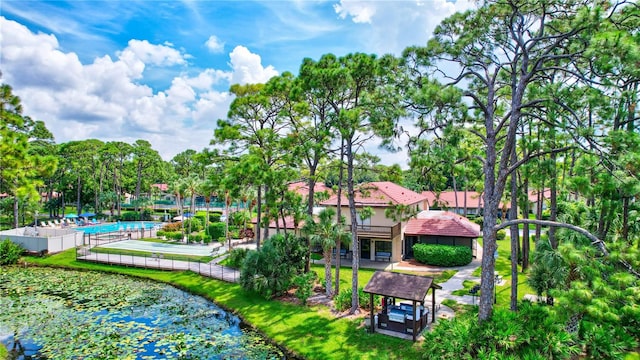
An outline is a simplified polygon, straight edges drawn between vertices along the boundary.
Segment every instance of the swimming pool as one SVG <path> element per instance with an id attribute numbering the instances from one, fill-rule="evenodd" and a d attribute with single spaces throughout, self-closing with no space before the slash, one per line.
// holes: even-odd
<path id="1" fill-rule="evenodd" d="M 125 222 L 107 223 L 96 225 L 79 227 L 74 229 L 78 231 L 82 231 L 87 234 L 96 234 L 113 232 L 120 231 L 130 231 L 142 229 L 151 229 L 160 225 L 161 223 L 156 222 L 142 221 L 131 221 L 129 222 Z"/>

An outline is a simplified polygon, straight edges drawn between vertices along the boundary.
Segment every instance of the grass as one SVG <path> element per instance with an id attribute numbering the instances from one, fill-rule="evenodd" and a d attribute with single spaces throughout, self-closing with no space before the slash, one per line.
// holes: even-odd
<path id="1" fill-rule="evenodd" d="M 0 360 L 3 360 L 8 359 L 8 351 L 4 344 L 0 343 Z"/>
<path id="2" fill-rule="evenodd" d="M 42 258 L 32 257 L 23 258 L 31 264 L 118 273 L 165 282 L 214 301 L 219 305 L 238 315 L 275 342 L 287 348 L 294 356 L 309 359 L 403 359 L 421 358 L 421 344 L 379 334 L 369 334 L 361 325 L 362 319 L 337 318 L 325 307 L 305 307 L 277 301 L 266 300 L 255 293 L 245 291 L 238 285 L 207 278 L 188 271 L 180 272 L 173 272 L 81 262 L 75 260 L 75 249 Z M 341 270 L 341 288 L 350 286 L 351 270 L 347 268 Z M 358 281 L 365 281 L 375 271 L 363 269 Z M 314 271 L 324 271 L 322 266 L 313 266 Z"/>
<path id="3" fill-rule="evenodd" d="M 463 289 L 452 291 L 452 294 L 455 295 L 459 296 L 470 295 L 469 291 L 473 286 L 481 284 L 479 282 L 467 280 L 463 280 Z M 481 295 L 480 294 L 480 291 L 478 291 L 477 296 Z"/>
<path id="4" fill-rule="evenodd" d="M 95 247 L 90 250 L 96 253 L 102 253 L 122 255 L 140 256 L 147 257 L 151 257 L 152 252 L 141 251 L 137 250 L 119 249 L 99 247 Z M 203 256 L 191 255 L 173 254 L 163 253 L 163 258 L 169 260 L 187 261 L 196 262 L 201 262 L 208 263 L 215 258 L 212 256 Z"/>
<path id="5" fill-rule="evenodd" d="M 510 240 L 508 236 L 505 240 L 497 241 L 499 255 L 496 264 L 495 270 L 503 279 L 502 285 L 498 285 L 496 288 L 497 300 L 496 307 L 501 308 L 509 308 L 511 296 L 511 278 L 510 244 Z M 535 291 L 526 283 L 527 275 L 522 273 L 521 267 L 518 265 L 518 273 L 517 294 L 518 300 L 522 300 L 525 294 L 535 294 Z M 479 277 L 481 276 L 481 268 L 479 268 L 474 271 L 472 275 Z M 482 240 L 478 239 L 478 246 L 482 246 Z M 468 295 L 468 289 L 466 288 Z"/>
<path id="6" fill-rule="evenodd" d="M 452 270 L 448 270 L 441 272 L 420 272 L 401 270 L 394 270 L 394 272 L 416 275 L 433 277 L 435 283 L 441 283 L 447 280 L 454 275 L 458 271 Z M 342 266 L 340 270 L 340 290 L 342 291 L 347 289 L 351 289 L 352 283 L 352 268 L 349 266 Z M 377 270 L 374 269 L 360 268 L 358 272 L 358 287 L 364 288 L 373 275 Z M 319 283 L 324 285 L 324 265 L 318 264 L 312 264 L 311 269 L 317 273 Z M 335 282 L 335 267 L 332 267 L 332 277 Z"/>

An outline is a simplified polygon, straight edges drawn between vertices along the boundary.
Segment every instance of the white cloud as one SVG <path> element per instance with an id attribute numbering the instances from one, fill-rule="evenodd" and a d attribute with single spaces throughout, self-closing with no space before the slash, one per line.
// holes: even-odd
<path id="1" fill-rule="evenodd" d="M 339 4 L 335 4 L 334 9 L 341 19 L 345 19 L 346 17 L 350 17 L 354 23 L 371 23 L 372 18 L 376 13 L 377 9 L 377 5 L 372 2 L 350 1 L 341 0 Z"/>
<path id="2" fill-rule="evenodd" d="M 25 114 L 44 122 L 55 136 L 58 143 L 93 138 L 109 141 L 123 141 L 131 143 L 138 139 L 148 139 L 166 160 L 188 148 L 199 150 L 209 145 L 217 119 L 225 117 L 232 99 L 228 92 L 215 90 L 216 85 L 227 88 L 230 83 L 262 82 L 279 73 L 271 66 L 262 66 L 260 57 L 239 45 L 230 55 L 230 70 L 206 69 L 187 75 L 187 56 L 167 43 L 159 45 L 143 40 L 131 40 L 125 48 L 117 52 L 115 58 L 105 55 L 95 58 L 92 63 L 83 64 L 75 53 L 63 51 L 56 37 L 50 34 L 34 33 L 19 23 L 0 17 L 0 58 L 4 81 L 12 86 L 15 94 L 21 98 Z M 162 67 L 168 72 L 175 71 L 168 88 L 155 90 L 144 84 L 146 66 Z"/>
<path id="3" fill-rule="evenodd" d="M 413 45 L 425 45 L 435 28 L 442 20 L 458 11 L 463 11 L 475 7 L 474 0 L 459 0 L 454 3 L 446 0 L 432 0 L 426 1 L 416 0 L 394 1 L 374 1 L 340 0 L 339 4 L 334 4 L 334 10 L 341 19 L 348 19 L 357 24 L 368 24 L 367 29 L 361 33 L 360 41 L 367 51 L 379 54 L 392 53 L 398 55 L 405 47 Z"/>
<path id="4" fill-rule="evenodd" d="M 237 46 L 230 54 L 230 64 L 233 74 L 231 80 L 232 83 L 246 84 L 247 83 L 263 83 L 267 81 L 272 77 L 278 75 L 278 72 L 271 66 L 263 67 L 261 63 L 261 58 L 259 55 L 252 53 L 244 46 Z"/>
<path id="5" fill-rule="evenodd" d="M 211 35 L 207 41 L 205 43 L 206 47 L 208 48 L 210 52 L 215 53 L 220 53 L 224 51 L 224 42 L 220 42 L 220 41 L 215 35 Z"/>

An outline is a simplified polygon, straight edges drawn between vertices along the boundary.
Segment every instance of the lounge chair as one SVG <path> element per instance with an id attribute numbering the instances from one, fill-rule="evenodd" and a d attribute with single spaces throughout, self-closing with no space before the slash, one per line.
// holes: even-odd
<path id="1" fill-rule="evenodd" d="M 58 219 L 54 219 L 53 222 L 56 227 L 57 225 L 57 227 L 61 225 L 61 224 Z"/>

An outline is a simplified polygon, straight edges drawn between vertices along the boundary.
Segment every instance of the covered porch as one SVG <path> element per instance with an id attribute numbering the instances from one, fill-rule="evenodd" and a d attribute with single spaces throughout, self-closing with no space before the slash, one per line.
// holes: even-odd
<path id="1" fill-rule="evenodd" d="M 381 329 L 412 335 L 412 340 L 416 341 L 417 337 L 427 326 L 429 322 L 429 314 L 431 314 L 431 322 L 435 321 L 436 304 L 435 297 L 435 290 L 442 288 L 433 282 L 434 278 L 382 271 L 376 271 L 365 287 L 364 292 L 370 294 L 370 332 L 376 332 L 376 326 Z M 382 309 L 378 314 L 374 313 L 374 295 L 383 295 Z M 432 292 L 431 310 L 424 300 L 430 288 Z M 408 300 L 408 302 L 397 303 L 398 300 Z M 377 314 L 377 323 L 375 319 Z"/>

